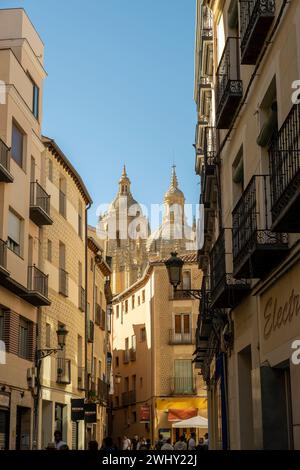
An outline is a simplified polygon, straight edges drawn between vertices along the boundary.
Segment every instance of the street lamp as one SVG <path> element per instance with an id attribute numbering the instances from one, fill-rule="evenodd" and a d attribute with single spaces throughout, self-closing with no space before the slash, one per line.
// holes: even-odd
<path id="1" fill-rule="evenodd" d="M 57 338 L 58 348 L 52 348 L 36 349 L 35 362 L 36 373 L 35 380 L 35 384 L 32 391 L 34 399 L 34 415 L 33 444 L 33 448 L 37 448 L 38 432 L 38 413 L 40 396 L 41 388 L 40 377 L 41 367 L 43 359 L 60 351 L 64 350 L 66 343 L 66 338 L 68 331 L 64 325 L 59 325 L 57 332 L 56 330 Z"/>
<path id="2" fill-rule="evenodd" d="M 195 289 L 177 289 L 180 284 L 181 284 L 182 280 L 182 270 L 184 263 L 182 259 L 178 257 L 176 252 L 172 252 L 170 257 L 165 263 L 167 270 L 170 284 L 173 286 L 175 292 L 182 294 L 182 297 L 190 298 L 194 298 L 200 300 L 201 298 L 201 290 Z"/>

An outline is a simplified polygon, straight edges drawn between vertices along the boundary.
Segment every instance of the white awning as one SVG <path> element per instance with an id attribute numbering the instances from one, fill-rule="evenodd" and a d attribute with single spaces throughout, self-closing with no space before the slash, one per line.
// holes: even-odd
<path id="1" fill-rule="evenodd" d="M 196 416 L 191 418 L 177 422 L 172 424 L 172 428 L 196 428 L 207 429 L 208 427 L 208 420 L 205 418 L 201 416 Z"/>

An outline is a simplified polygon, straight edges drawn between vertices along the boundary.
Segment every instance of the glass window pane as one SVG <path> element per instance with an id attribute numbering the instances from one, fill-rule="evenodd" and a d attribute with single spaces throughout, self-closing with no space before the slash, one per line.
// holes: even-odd
<path id="1" fill-rule="evenodd" d="M 21 131 L 13 123 L 12 130 L 12 147 L 11 151 L 12 157 L 16 162 L 18 165 L 22 167 L 23 163 L 23 135 Z"/>

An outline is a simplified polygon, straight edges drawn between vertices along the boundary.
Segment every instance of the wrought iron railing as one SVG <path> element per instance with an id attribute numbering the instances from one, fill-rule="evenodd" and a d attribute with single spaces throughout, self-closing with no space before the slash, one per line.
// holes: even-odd
<path id="1" fill-rule="evenodd" d="M 122 395 L 122 405 L 125 406 L 131 405 L 136 403 L 136 391 L 134 390 L 130 390 L 132 391 L 123 392 Z"/>
<path id="2" fill-rule="evenodd" d="M 45 297 L 48 297 L 48 275 L 45 274 L 39 269 L 35 266 L 29 266 L 28 269 L 28 290 L 31 292 L 37 292 Z"/>
<path id="3" fill-rule="evenodd" d="M 6 242 L 0 239 L 0 266 L 5 269 L 7 268 L 7 246 Z"/>
<path id="4" fill-rule="evenodd" d="M 8 173 L 9 171 L 10 173 L 10 159 L 11 155 L 10 150 L 2 140 L 0 138 L 0 165 L 2 165 Z"/>
<path id="5" fill-rule="evenodd" d="M 214 127 L 206 127 L 205 129 L 204 140 L 204 165 L 208 166 L 209 165 L 215 165 L 215 160 L 217 153 L 217 141 L 216 128 Z"/>
<path id="6" fill-rule="evenodd" d="M 275 12 L 275 0 L 240 0 L 240 25 L 241 47 L 242 55 L 247 43 L 250 35 L 254 28 L 256 23 L 260 16 L 274 16 Z"/>
<path id="7" fill-rule="evenodd" d="M 78 291 L 78 297 L 79 295 L 78 304 L 79 308 L 83 313 L 85 310 L 85 289 L 81 286 L 79 286 Z"/>
<path id="8" fill-rule="evenodd" d="M 98 386 L 97 393 L 99 401 L 103 404 L 107 404 L 108 400 L 109 390 L 109 384 L 101 379 L 99 377 L 98 382 Z"/>
<path id="9" fill-rule="evenodd" d="M 79 366 L 78 369 L 78 389 L 81 390 L 85 390 L 86 387 L 85 386 L 86 379 L 85 378 L 85 368 L 81 366 Z"/>
<path id="10" fill-rule="evenodd" d="M 177 332 L 174 328 L 169 330 L 169 344 L 172 345 L 189 345 L 194 344 L 195 340 L 195 330 L 191 329 L 187 332 L 182 332 L 184 331 Z"/>
<path id="11" fill-rule="evenodd" d="M 61 358 L 57 358 L 57 383 L 62 384 L 70 384 L 71 382 L 71 360 L 69 359 Z"/>
<path id="12" fill-rule="evenodd" d="M 299 189 L 300 185 L 300 104 L 293 106 L 282 126 L 277 134 L 273 138 L 269 150 L 270 172 L 272 207 L 272 217 L 274 222 L 294 196 Z"/>
<path id="13" fill-rule="evenodd" d="M 44 212 L 48 215 L 50 215 L 50 197 L 40 184 L 36 181 L 37 182 L 31 182 L 30 185 L 30 205 L 34 207 L 39 207 L 44 210 Z"/>
<path id="14" fill-rule="evenodd" d="M 59 271 L 59 293 L 65 296 L 66 298 L 68 295 L 68 272 L 66 271 L 62 268 L 60 268 Z"/>
<path id="15" fill-rule="evenodd" d="M 242 82 L 240 79 L 240 67 L 239 50 L 238 46 L 239 42 L 239 38 L 235 37 L 228 37 L 216 73 L 216 87 L 215 91 L 216 101 L 216 112 L 218 115 L 229 95 L 241 96 L 242 92 Z"/>
<path id="16" fill-rule="evenodd" d="M 232 213 L 233 226 L 232 233 L 233 258 L 234 272 L 241 264 L 246 257 L 250 255 L 256 247 L 262 248 L 265 247 L 271 248 L 277 245 L 285 245 L 287 242 L 287 235 L 283 233 L 276 233 L 270 230 L 271 226 L 271 208 L 269 175 L 254 175 L 242 195 L 235 207 Z"/>
<path id="17" fill-rule="evenodd" d="M 195 377 L 191 376 L 192 377 L 182 377 L 180 376 L 178 377 L 174 376 L 176 377 L 171 377 L 170 382 L 170 384 L 171 394 L 176 395 L 182 395 L 195 394 L 196 392 L 196 382 Z"/>

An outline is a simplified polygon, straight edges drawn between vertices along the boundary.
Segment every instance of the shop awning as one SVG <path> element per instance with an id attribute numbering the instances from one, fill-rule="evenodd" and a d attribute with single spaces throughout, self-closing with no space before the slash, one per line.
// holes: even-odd
<path id="1" fill-rule="evenodd" d="M 177 422 L 172 423 L 172 428 L 196 428 L 207 429 L 208 427 L 208 420 L 205 418 L 201 416 L 194 416 L 194 417 Z"/>
<path id="2" fill-rule="evenodd" d="M 169 409 L 168 412 L 168 420 L 169 422 L 186 420 L 187 419 L 197 416 L 198 412 L 198 409 L 194 408 L 187 408 L 185 409 Z"/>

